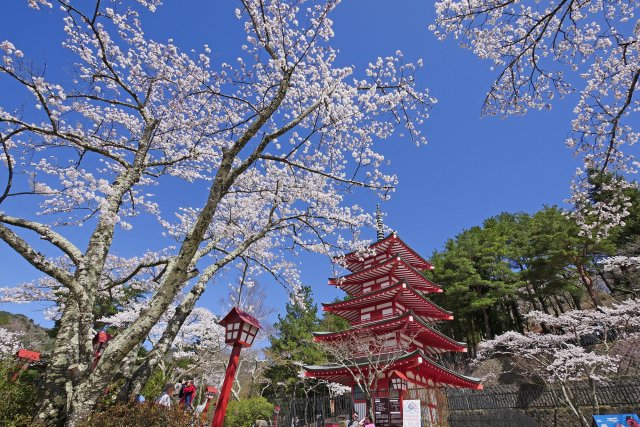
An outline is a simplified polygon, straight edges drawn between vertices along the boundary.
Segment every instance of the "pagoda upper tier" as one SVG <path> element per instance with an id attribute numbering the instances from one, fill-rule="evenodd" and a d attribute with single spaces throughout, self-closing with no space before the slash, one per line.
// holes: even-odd
<path id="1" fill-rule="evenodd" d="M 392 285 L 402 280 L 416 289 L 426 293 L 438 293 L 443 292 L 441 288 L 429 280 L 423 275 L 412 265 L 399 255 L 395 255 L 390 258 L 386 258 L 379 263 L 338 278 L 329 278 L 329 284 L 336 286 L 352 296 L 358 296 L 378 290 Z"/>
<path id="2" fill-rule="evenodd" d="M 345 267 L 351 271 L 356 272 L 372 266 L 393 256 L 398 255 L 414 268 L 420 270 L 432 270 L 433 266 L 412 249 L 403 241 L 398 237 L 397 233 L 394 232 L 386 237 L 368 246 L 365 251 L 355 251 L 336 258 L 337 261 L 342 260 Z"/>
<path id="3" fill-rule="evenodd" d="M 348 300 L 328 304 L 322 303 L 323 310 L 333 313 L 349 321 L 351 325 L 359 324 L 396 316 L 410 310 L 423 318 L 431 321 L 440 320 L 453 320 L 452 314 L 429 300 L 422 292 L 414 288 L 405 281 L 401 279 L 396 284 L 363 294 Z"/>

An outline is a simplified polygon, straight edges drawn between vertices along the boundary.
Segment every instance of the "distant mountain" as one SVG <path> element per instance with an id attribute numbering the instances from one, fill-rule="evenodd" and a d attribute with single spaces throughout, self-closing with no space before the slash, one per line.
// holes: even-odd
<path id="1" fill-rule="evenodd" d="M 52 346 L 52 340 L 48 334 L 49 330 L 41 326 L 36 324 L 33 320 L 26 316 L 21 314 L 15 314 L 4 311 L 0 311 L 0 327 L 4 328 L 11 331 L 18 332 L 22 334 L 21 340 L 27 348 L 41 352 L 48 352 Z"/>

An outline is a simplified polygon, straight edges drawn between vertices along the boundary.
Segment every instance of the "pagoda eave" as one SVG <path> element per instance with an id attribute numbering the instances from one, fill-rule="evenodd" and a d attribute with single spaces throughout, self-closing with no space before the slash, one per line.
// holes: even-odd
<path id="1" fill-rule="evenodd" d="M 351 295 L 359 296 L 367 285 L 374 279 L 384 276 L 392 276 L 403 280 L 415 288 L 428 293 L 440 293 L 444 291 L 441 288 L 429 280 L 400 256 L 394 256 L 362 270 L 341 277 L 337 277 L 328 278 L 328 284 L 339 288 Z"/>
<path id="2" fill-rule="evenodd" d="M 340 316 L 353 323 L 357 323 L 359 319 L 359 310 L 361 310 L 392 299 L 396 304 L 400 304 L 407 309 L 411 310 L 424 317 L 436 320 L 453 320 L 453 314 L 429 300 L 421 293 L 402 280 L 395 284 L 348 300 L 331 303 L 322 303 L 322 309 Z"/>
<path id="3" fill-rule="evenodd" d="M 433 266 L 416 252 L 399 237 L 395 231 L 382 239 L 375 242 L 367 248 L 376 252 L 376 256 L 387 254 L 387 255 L 399 253 L 411 263 L 415 268 L 423 270 L 434 270 Z M 357 271 L 362 269 L 365 261 L 364 257 L 355 251 L 339 257 L 335 257 L 334 262 L 343 259 L 346 263 L 346 267 L 352 271 Z"/>
<path id="4" fill-rule="evenodd" d="M 465 352 L 467 351 L 466 343 L 456 341 L 429 326 L 422 318 L 411 311 L 404 312 L 404 314 L 370 322 L 365 324 L 353 326 L 355 328 L 337 332 L 313 332 L 313 338 L 314 342 L 327 342 L 338 341 L 342 339 L 348 339 L 352 336 L 357 336 L 367 332 L 377 335 L 392 332 L 398 332 L 405 333 L 413 337 L 412 341 L 419 343 L 418 347 L 429 348 L 432 353 L 438 353 L 442 351 Z"/>
<path id="5" fill-rule="evenodd" d="M 434 361 L 418 350 L 411 353 L 401 356 L 386 368 L 383 374 L 397 370 L 404 373 L 408 380 L 415 385 L 425 387 L 446 386 L 479 390 L 483 388 L 480 379 L 469 377 L 455 373 Z M 306 377 L 319 378 L 349 386 L 355 383 L 352 373 L 355 369 L 365 375 L 368 371 L 367 361 L 343 365 L 331 365 L 317 366 L 311 365 L 303 366 Z"/>

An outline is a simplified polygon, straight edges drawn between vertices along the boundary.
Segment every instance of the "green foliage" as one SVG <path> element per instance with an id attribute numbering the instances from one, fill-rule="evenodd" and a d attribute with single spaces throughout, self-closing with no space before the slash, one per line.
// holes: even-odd
<path id="1" fill-rule="evenodd" d="M 269 420 L 273 417 L 274 406 L 263 397 L 252 397 L 243 400 L 230 402 L 227 408 L 226 416 L 224 425 L 227 427 L 253 427 L 257 419 Z"/>
<path id="2" fill-rule="evenodd" d="M 274 363 L 265 373 L 265 378 L 273 384 L 281 384 L 287 389 L 293 386 L 298 379 L 298 374 L 300 367 L 297 363 L 311 364 L 322 363 L 326 360 L 325 354 L 313 341 L 312 332 L 319 330 L 319 320 L 317 316 L 317 308 L 313 300 L 310 287 L 303 287 L 303 294 L 304 307 L 288 303 L 286 307 L 286 313 L 284 317 L 280 316 L 275 324 L 276 334 L 270 337 L 270 345 L 267 352 Z"/>
<path id="3" fill-rule="evenodd" d="M 89 418 L 78 424 L 78 427 L 130 427 L 134 426 L 157 427 L 182 427 L 191 425 L 192 415 L 182 410 L 176 405 L 168 408 L 151 402 L 137 403 L 120 404 L 109 407 L 104 411 L 92 414 Z"/>
<path id="4" fill-rule="evenodd" d="M 330 312 L 324 312 L 323 317 L 320 321 L 318 327 L 318 331 L 331 332 L 337 332 L 345 330 L 349 328 L 350 326 L 349 322 L 343 318 L 336 315 Z M 342 298 L 335 298 L 333 302 L 334 303 L 345 301 L 351 298 L 351 296 L 347 295 Z"/>
<path id="5" fill-rule="evenodd" d="M 426 274 L 445 289 L 445 293 L 433 297 L 434 301 L 454 312 L 455 320 L 444 325 L 445 332 L 461 340 L 467 340 L 472 351 L 481 339 L 490 338 L 509 330 L 522 331 L 524 324 L 521 311 L 540 310 L 552 314 L 557 314 L 567 309 L 580 308 L 583 295 L 588 294 L 595 304 L 600 301 L 592 279 L 597 273 L 597 260 L 614 252 L 612 241 L 595 241 L 580 235 L 579 227 L 557 207 L 546 207 L 532 215 L 521 213 L 514 214 L 504 213 L 486 220 L 481 227 L 472 227 L 447 242 L 444 251 L 434 253 L 432 260 L 436 270 Z"/>
<path id="6" fill-rule="evenodd" d="M 142 395 L 150 399 L 154 399 L 162 394 L 163 391 L 166 384 L 166 379 L 164 374 L 162 370 L 156 367 L 152 373 L 149 379 L 144 386 L 141 392 Z"/>
<path id="7" fill-rule="evenodd" d="M 34 409 L 36 408 L 39 395 L 39 391 L 35 384 L 35 380 L 38 373 L 32 370 L 28 370 L 22 373 L 16 382 L 11 382 L 10 379 L 19 366 L 10 360 L 0 361 L 0 403 L 0 426 L 13 427 L 32 426 L 37 425 L 31 421 Z"/>

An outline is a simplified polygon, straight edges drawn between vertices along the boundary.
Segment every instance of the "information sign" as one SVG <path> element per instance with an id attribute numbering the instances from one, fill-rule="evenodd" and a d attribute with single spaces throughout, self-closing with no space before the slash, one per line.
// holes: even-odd
<path id="1" fill-rule="evenodd" d="M 402 409 L 403 417 L 403 427 L 421 427 L 421 409 L 420 400 L 403 400 L 403 405 Z"/>

